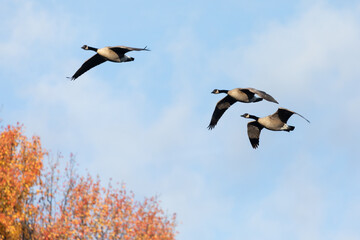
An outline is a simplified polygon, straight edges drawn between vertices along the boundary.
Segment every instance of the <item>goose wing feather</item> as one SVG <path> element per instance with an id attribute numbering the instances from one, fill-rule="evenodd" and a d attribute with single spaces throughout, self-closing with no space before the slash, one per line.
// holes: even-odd
<path id="1" fill-rule="evenodd" d="M 261 131 L 263 127 L 263 126 L 256 121 L 252 121 L 247 124 L 247 131 L 250 142 L 253 148 L 256 149 L 259 145 L 259 140 Z"/>
<path id="2" fill-rule="evenodd" d="M 219 120 L 224 113 L 230 106 L 236 102 L 236 100 L 232 97 L 228 95 L 222 99 L 217 103 L 213 113 L 211 121 L 208 127 L 209 130 L 213 129 L 216 125 Z"/>
<path id="3" fill-rule="evenodd" d="M 294 112 L 296 114 L 301 117 L 309 123 L 311 122 L 303 116 L 298 113 Z"/>
<path id="4" fill-rule="evenodd" d="M 294 112 L 284 108 L 278 108 L 278 110 L 272 115 L 275 117 L 279 118 L 282 122 L 287 123 L 288 119 L 294 114 Z"/>
<path id="5" fill-rule="evenodd" d="M 90 58 L 82 64 L 82 65 L 77 71 L 71 78 L 71 80 L 74 80 L 80 76 L 87 71 L 96 66 L 106 61 L 107 60 L 98 54 L 96 54 Z"/>
<path id="6" fill-rule="evenodd" d="M 256 94 L 262 98 L 268 101 L 273 102 L 278 104 L 278 102 L 270 95 L 263 91 L 255 89 L 256 88 L 248 88 L 246 89 L 255 94 Z"/>
<path id="7" fill-rule="evenodd" d="M 294 114 L 296 114 L 303 118 L 304 119 L 308 122 L 310 123 L 310 121 L 298 113 L 295 112 L 284 108 L 279 108 L 275 114 L 277 114 L 279 118 L 282 122 L 287 123 L 288 119 Z"/>
<path id="8" fill-rule="evenodd" d="M 150 51 L 150 50 L 146 48 L 148 47 L 141 48 L 137 48 L 124 46 L 113 46 L 115 47 L 110 47 L 110 49 L 117 53 L 117 54 L 122 55 L 130 51 L 141 51 L 145 50 L 146 51 Z"/>

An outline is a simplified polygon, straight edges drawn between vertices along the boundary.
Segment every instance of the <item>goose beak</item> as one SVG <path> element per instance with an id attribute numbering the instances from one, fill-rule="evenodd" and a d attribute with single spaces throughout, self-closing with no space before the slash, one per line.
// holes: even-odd
<path id="1" fill-rule="evenodd" d="M 246 118 L 247 118 L 247 115 L 249 114 L 244 114 L 242 115 L 241 116 L 241 117 Z"/>

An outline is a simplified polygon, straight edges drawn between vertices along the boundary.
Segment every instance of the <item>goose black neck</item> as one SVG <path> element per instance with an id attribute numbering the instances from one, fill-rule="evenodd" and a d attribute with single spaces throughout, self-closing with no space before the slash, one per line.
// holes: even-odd
<path id="1" fill-rule="evenodd" d="M 219 90 L 219 93 L 226 93 L 227 94 L 229 90 Z"/>
<path id="2" fill-rule="evenodd" d="M 249 118 L 253 119 L 257 121 L 259 118 L 259 117 L 253 115 L 249 115 Z"/>
<path id="3" fill-rule="evenodd" d="M 86 50 L 91 50 L 97 52 L 98 49 L 93 47 L 88 46 L 88 49 Z"/>

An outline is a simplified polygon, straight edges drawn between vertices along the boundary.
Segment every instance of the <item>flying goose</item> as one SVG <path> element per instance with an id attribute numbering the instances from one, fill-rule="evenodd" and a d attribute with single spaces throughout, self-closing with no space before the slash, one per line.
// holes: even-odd
<path id="1" fill-rule="evenodd" d="M 274 131 L 285 131 L 289 132 L 294 130 L 296 127 L 287 125 L 288 119 L 294 114 L 296 114 L 303 118 L 309 123 L 311 122 L 301 115 L 297 113 L 284 108 L 279 108 L 274 114 L 264 117 L 260 118 L 256 116 L 246 113 L 240 116 L 242 117 L 254 119 L 256 121 L 252 121 L 247 124 L 247 130 L 249 139 L 252 146 L 255 150 L 259 145 L 259 141 L 260 133 L 263 128 Z"/>
<path id="2" fill-rule="evenodd" d="M 130 51 L 140 51 L 144 50 L 148 51 L 150 50 L 146 48 L 148 47 L 142 48 L 136 48 L 123 46 L 107 47 L 96 49 L 98 48 L 91 47 L 87 45 L 83 45 L 81 49 L 94 51 L 98 54 L 96 54 L 90 58 L 85 62 L 83 64 L 76 72 L 71 78 L 71 80 L 74 80 L 90 69 L 106 61 L 117 62 L 122 63 L 120 62 L 125 62 L 134 61 L 134 58 L 126 55 L 124 54 Z"/>
<path id="3" fill-rule="evenodd" d="M 214 89 L 211 93 L 213 94 L 226 93 L 227 95 L 217 103 L 213 113 L 212 118 L 208 127 L 209 130 L 213 129 L 216 125 L 219 120 L 226 110 L 233 104 L 238 101 L 239 102 L 247 103 L 256 102 L 262 101 L 264 99 L 271 102 L 278 103 L 274 98 L 265 92 L 252 88 L 237 88 L 230 90 L 222 90 Z M 261 97 L 260 98 L 255 96 L 255 94 Z"/>

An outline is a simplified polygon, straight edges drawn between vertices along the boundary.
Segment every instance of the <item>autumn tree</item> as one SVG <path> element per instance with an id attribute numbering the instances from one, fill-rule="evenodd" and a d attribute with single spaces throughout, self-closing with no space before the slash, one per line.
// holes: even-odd
<path id="1" fill-rule="evenodd" d="M 48 161 L 43 168 L 43 157 L 45 153 L 41 148 L 39 137 L 35 137 L 30 141 L 21 134 L 22 129 L 20 125 L 15 127 L 8 127 L 1 133 L 0 144 L 0 239 L 145 239 L 175 239 L 175 227 L 176 214 L 170 217 L 160 208 L 158 199 L 153 197 L 138 201 L 132 192 L 128 192 L 124 184 L 114 186 L 111 182 L 105 186 L 101 185 L 100 177 L 94 178 L 90 175 L 80 176 L 76 171 L 75 156 L 71 156 L 64 170 L 60 168 L 59 163 L 63 158 L 60 154 L 54 159 L 48 156 Z"/>
<path id="2" fill-rule="evenodd" d="M 2 131 L 0 137 L 0 238 L 7 239 L 20 239 L 20 237 L 27 238 L 29 234 L 28 218 L 33 214 L 34 208 L 28 206 L 29 201 L 32 197 L 32 187 L 40 184 L 40 177 L 44 152 L 41 148 L 39 137 L 33 137 L 30 141 L 22 133 L 22 127 L 18 125 L 16 126 L 9 126 Z"/>

